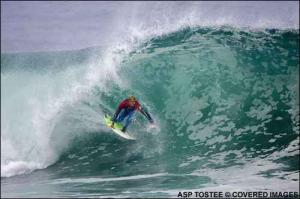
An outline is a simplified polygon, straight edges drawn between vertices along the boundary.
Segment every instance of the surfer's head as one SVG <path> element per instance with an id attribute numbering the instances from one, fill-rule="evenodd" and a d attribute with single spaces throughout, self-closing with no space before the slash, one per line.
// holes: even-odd
<path id="1" fill-rule="evenodd" d="M 127 99 L 129 99 L 129 104 L 130 106 L 134 106 L 136 101 L 137 101 L 136 97 L 135 96 L 131 96 Z"/>

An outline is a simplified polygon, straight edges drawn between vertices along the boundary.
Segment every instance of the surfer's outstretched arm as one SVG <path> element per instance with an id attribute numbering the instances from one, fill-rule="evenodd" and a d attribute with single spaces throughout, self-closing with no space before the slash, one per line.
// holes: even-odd
<path id="1" fill-rule="evenodd" d="M 153 119 L 152 118 L 148 112 L 146 111 L 141 107 L 140 110 L 141 113 L 148 119 L 150 123 L 154 123 Z"/>

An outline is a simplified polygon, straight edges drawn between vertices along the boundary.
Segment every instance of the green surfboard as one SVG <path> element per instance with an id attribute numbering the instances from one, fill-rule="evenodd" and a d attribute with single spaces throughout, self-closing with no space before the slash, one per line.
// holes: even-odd
<path id="1" fill-rule="evenodd" d="M 112 117 L 107 114 L 105 114 L 104 119 L 106 125 L 111 129 L 112 129 L 113 132 L 126 139 L 132 140 L 136 140 L 136 138 L 135 138 L 127 133 L 126 131 L 126 133 L 121 131 L 123 127 L 123 125 L 119 123 L 114 123 L 114 128 L 111 128 L 112 121 Z"/>

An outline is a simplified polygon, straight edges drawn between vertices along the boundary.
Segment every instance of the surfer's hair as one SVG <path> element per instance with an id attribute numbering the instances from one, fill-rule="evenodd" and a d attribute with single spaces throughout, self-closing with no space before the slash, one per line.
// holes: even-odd
<path id="1" fill-rule="evenodd" d="M 136 97 L 134 96 L 130 96 L 128 99 L 132 101 L 137 101 Z"/>

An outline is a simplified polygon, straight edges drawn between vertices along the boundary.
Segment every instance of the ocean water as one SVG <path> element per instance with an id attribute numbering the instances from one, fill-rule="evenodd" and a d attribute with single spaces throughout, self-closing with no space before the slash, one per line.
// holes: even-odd
<path id="1" fill-rule="evenodd" d="M 80 50 L 39 52 L 1 53 L 1 197 L 177 197 L 178 191 L 299 191 L 299 29 L 295 28 L 273 27 L 267 24 L 262 27 L 242 27 L 238 25 L 207 24 L 201 25 L 183 22 L 165 29 L 155 28 L 143 32 L 136 29 L 131 29 L 133 37 L 100 46 L 85 48 Z M 151 127 L 146 119 L 138 112 L 128 131 L 138 139 L 135 141 L 125 140 L 112 133 L 104 124 L 103 117 L 105 113 L 113 114 L 119 102 L 130 95 L 135 95 L 155 119 L 155 128 Z"/>
<path id="2" fill-rule="evenodd" d="M 299 191 L 299 45 L 299 31 L 269 29 L 254 31 L 228 27 L 186 27 L 176 31 L 145 40 L 128 52 L 123 48 L 115 49 L 109 52 L 110 59 L 105 59 L 108 55 L 101 47 L 62 52 L 1 54 L 1 116 L 2 120 L 1 151 L 1 196 L 6 197 L 175 197 L 179 191 L 190 190 L 256 190 Z M 153 116 L 156 122 L 156 128 L 150 128 L 147 120 L 137 113 L 134 122 L 128 130 L 137 137 L 136 141 L 125 140 L 115 135 L 103 125 L 103 112 L 113 113 L 119 102 L 131 94 L 136 95 L 142 104 Z"/>

